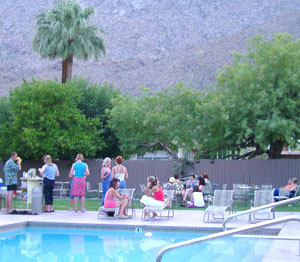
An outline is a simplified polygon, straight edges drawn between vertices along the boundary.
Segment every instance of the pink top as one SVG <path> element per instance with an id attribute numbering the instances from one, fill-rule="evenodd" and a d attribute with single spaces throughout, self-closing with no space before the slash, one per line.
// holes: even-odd
<path id="1" fill-rule="evenodd" d="M 163 201 L 164 203 L 164 194 L 163 190 L 159 187 L 159 191 L 158 192 L 154 192 L 154 199 L 159 201 Z"/>
<path id="2" fill-rule="evenodd" d="M 107 208 L 116 208 L 116 200 L 115 202 L 114 197 L 111 193 L 110 195 L 110 192 L 107 192 L 105 195 L 104 207 Z"/>

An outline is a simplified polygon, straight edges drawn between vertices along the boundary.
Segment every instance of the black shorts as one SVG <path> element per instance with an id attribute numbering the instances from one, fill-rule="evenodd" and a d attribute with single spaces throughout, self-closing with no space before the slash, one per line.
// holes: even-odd
<path id="1" fill-rule="evenodd" d="M 17 185 L 15 184 L 11 185 L 8 185 L 7 187 L 7 191 L 13 191 L 17 190 Z"/>

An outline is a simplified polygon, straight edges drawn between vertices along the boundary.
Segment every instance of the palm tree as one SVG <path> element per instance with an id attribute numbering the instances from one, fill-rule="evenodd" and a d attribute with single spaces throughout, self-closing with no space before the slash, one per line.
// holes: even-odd
<path id="1" fill-rule="evenodd" d="M 77 1 L 73 0 L 65 0 L 57 3 L 57 7 L 40 14 L 37 18 L 36 25 L 37 25 L 35 37 L 33 41 L 33 49 L 40 54 L 42 58 L 47 58 L 54 59 L 58 57 L 62 59 L 62 83 L 72 79 L 72 73 L 73 57 L 83 60 L 87 60 L 93 57 L 97 60 L 102 54 L 105 54 L 105 49 L 103 41 L 99 34 L 103 31 L 98 27 L 91 24 L 89 18 L 94 12 L 94 8 L 87 8 L 83 9 Z"/>

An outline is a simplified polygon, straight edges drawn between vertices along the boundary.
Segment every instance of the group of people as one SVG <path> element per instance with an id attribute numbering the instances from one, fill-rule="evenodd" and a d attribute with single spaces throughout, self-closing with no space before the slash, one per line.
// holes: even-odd
<path id="1" fill-rule="evenodd" d="M 110 170 L 111 162 L 111 158 L 104 158 L 103 165 L 101 172 L 101 179 L 103 182 L 103 190 L 102 205 L 105 201 L 107 206 L 112 206 L 121 207 L 121 213 L 125 214 L 124 208 L 127 206 L 128 200 L 128 196 L 126 195 L 122 196 L 117 193 L 113 189 L 121 188 L 126 189 L 126 181 L 128 178 L 128 172 L 125 166 L 121 165 L 123 160 L 121 156 L 116 157 L 116 165 Z M 81 212 L 85 212 L 85 199 L 86 179 L 90 174 L 88 164 L 84 162 L 84 157 L 82 154 L 78 154 L 69 172 L 69 178 L 71 179 L 70 186 L 70 210 L 73 210 L 73 204 L 75 204 L 75 212 L 78 212 L 78 199 L 80 199 L 81 208 Z M 40 175 L 43 179 L 43 190 L 45 201 L 44 212 L 54 212 L 53 203 L 53 191 L 55 183 L 55 179 L 59 176 L 59 170 L 56 164 L 53 163 L 50 155 L 46 155 L 43 157 L 44 165 L 38 169 Z M 21 169 L 21 159 L 16 152 L 10 152 L 10 158 L 6 162 L 3 169 L 5 176 L 5 186 L 7 187 L 6 202 L 6 212 L 12 212 L 12 200 L 14 192 L 17 190 L 17 174 Z M 115 197 L 119 199 L 119 201 L 114 201 Z"/>
<path id="2" fill-rule="evenodd" d="M 102 205 L 106 208 L 113 208 L 120 207 L 119 217 L 127 217 L 126 210 L 129 201 L 127 193 L 122 195 L 118 193 L 118 189 L 126 189 L 126 181 L 128 178 L 128 172 L 126 167 L 122 164 L 123 160 L 121 156 L 116 157 L 116 165 L 111 169 L 112 160 L 106 157 L 103 161 L 100 177 L 103 185 Z M 69 172 L 70 184 L 70 210 L 73 210 L 73 204 L 75 204 L 75 212 L 78 212 L 78 199 L 80 200 L 81 208 L 81 212 L 85 212 L 85 197 L 86 179 L 90 174 L 88 164 L 84 162 L 84 158 L 82 154 L 78 154 Z M 204 203 L 201 191 L 208 180 L 208 176 L 205 173 L 196 180 L 195 175 L 192 174 L 186 184 L 186 189 L 184 190 L 182 182 L 177 175 L 171 177 L 165 189 L 170 189 L 174 184 L 177 188 L 181 188 L 183 193 L 183 204 L 189 207 L 203 207 Z M 59 176 L 59 170 L 56 164 L 53 163 L 50 155 L 43 156 L 44 165 L 39 169 L 39 173 L 43 180 L 43 190 L 45 201 L 44 212 L 54 212 L 53 203 L 53 191 L 55 183 L 55 179 Z M 12 200 L 13 194 L 17 189 L 17 174 L 21 169 L 21 159 L 16 152 L 11 152 L 9 160 L 4 164 L 5 182 L 8 192 L 6 196 L 6 208 L 7 212 L 12 212 Z M 142 205 L 161 206 L 164 204 L 164 193 L 162 188 L 159 183 L 158 179 L 154 176 L 147 177 L 147 185 L 145 189 L 145 194 L 140 201 Z"/>
<path id="3" fill-rule="evenodd" d="M 205 207 L 205 203 L 204 201 L 202 192 L 205 185 L 210 183 L 207 172 L 202 174 L 202 175 L 197 178 L 196 177 L 194 173 L 190 175 L 188 180 L 184 186 L 182 182 L 179 178 L 178 175 L 174 175 L 174 176 L 169 178 L 169 182 L 167 184 L 165 188 L 167 190 L 174 189 L 178 194 L 182 194 L 182 198 L 183 200 L 181 206 L 191 208 L 201 208 Z"/>
<path id="4" fill-rule="evenodd" d="M 163 189 L 168 190 L 174 190 L 178 194 L 182 194 L 182 206 L 193 208 L 204 208 L 205 204 L 202 193 L 204 186 L 210 183 L 207 173 L 204 173 L 197 178 L 194 174 L 190 175 L 188 180 L 184 186 L 178 175 L 171 176 L 168 182 L 164 187 L 160 186 L 158 178 L 154 176 L 147 177 L 147 185 L 145 188 L 145 194 L 140 201 L 143 206 L 147 205 L 160 207 L 164 205 L 164 194 Z M 123 160 L 121 156 L 117 156 L 115 166 L 111 169 L 112 160 L 106 157 L 103 161 L 100 177 L 103 186 L 102 205 L 106 208 L 115 208 L 119 207 L 119 218 L 127 218 L 126 212 L 129 201 L 128 194 L 119 194 L 118 189 L 126 189 L 126 180 L 128 180 L 128 172 L 126 167 L 122 164 Z M 73 205 L 75 202 L 75 212 L 78 212 L 78 199 L 80 199 L 81 208 L 81 212 L 85 212 L 85 199 L 86 179 L 90 174 L 88 165 L 84 162 L 84 158 L 82 154 L 78 154 L 69 172 L 70 184 L 70 210 L 73 211 Z M 50 155 L 43 156 L 44 165 L 39 169 L 39 173 L 43 180 L 43 189 L 45 201 L 44 212 L 54 212 L 53 205 L 53 191 L 55 183 L 55 179 L 59 176 L 59 170 L 56 164 L 53 163 Z M 22 160 L 16 152 L 11 152 L 10 157 L 6 162 L 3 169 L 5 174 L 5 184 L 7 188 L 6 203 L 6 212 L 12 212 L 12 202 L 13 194 L 17 189 L 17 174 L 21 169 L 21 164 Z M 288 192 L 288 197 L 292 197 L 296 194 L 298 180 L 293 177 L 283 189 L 284 191 Z M 274 196 L 278 196 L 281 189 L 274 189 Z M 157 216 L 154 212 L 153 216 Z"/>

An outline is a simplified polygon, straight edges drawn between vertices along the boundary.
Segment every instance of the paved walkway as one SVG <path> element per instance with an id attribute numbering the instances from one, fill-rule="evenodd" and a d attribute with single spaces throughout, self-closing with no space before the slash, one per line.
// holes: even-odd
<path id="1" fill-rule="evenodd" d="M 0 231 L 7 230 L 7 226 L 11 226 L 17 223 L 25 225 L 28 222 L 32 222 L 45 224 L 54 223 L 59 223 L 71 226 L 78 226 L 82 225 L 96 227 L 115 228 L 120 227 L 127 228 L 150 227 L 154 230 L 183 231 L 193 231 L 197 230 L 205 231 L 212 233 L 217 230 L 219 231 L 223 228 L 221 223 L 203 223 L 203 217 L 204 211 L 182 210 L 175 211 L 175 217 L 168 220 L 166 219 L 161 220 L 145 221 L 141 221 L 141 210 L 137 210 L 135 218 L 122 220 L 120 219 L 97 219 L 97 212 L 93 211 L 88 211 L 84 213 L 78 213 L 67 211 L 57 211 L 54 213 L 44 213 L 40 215 L 9 215 L 4 212 L 0 212 Z M 267 253 L 263 261 L 266 262 L 288 262 L 300 261 L 300 256 L 297 256 L 299 249 L 299 241 L 277 241 L 277 239 Z M 272 226 L 272 229 L 277 230 L 281 230 L 279 235 L 296 236 L 300 236 L 300 225 L 296 222 L 290 222 L 283 225 Z M 229 227 L 237 227 L 248 224 L 248 218 L 247 216 L 241 217 L 234 221 L 229 223 Z M 279 217 L 294 214 L 291 212 L 277 212 L 275 217 Z"/>

